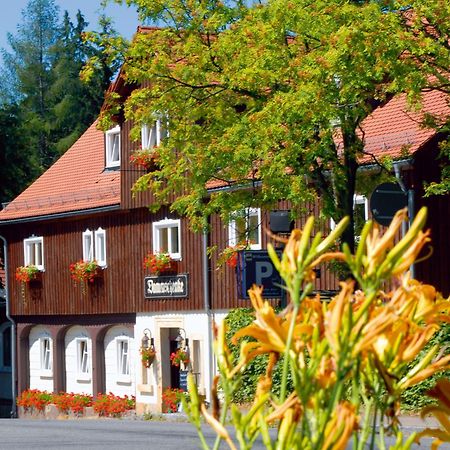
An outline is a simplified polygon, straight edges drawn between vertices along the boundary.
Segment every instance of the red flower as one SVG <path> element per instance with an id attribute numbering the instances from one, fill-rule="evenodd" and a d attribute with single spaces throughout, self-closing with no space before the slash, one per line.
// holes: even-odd
<path id="1" fill-rule="evenodd" d="M 175 271 L 175 261 L 173 261 L 168 253 L 153 253 L 149 252 L 144 259 L 143 264 L 144 268 L 148 268 L 151 273 L 159 274 L 160 272 L 164 272 Z"/>
<path id="2" fill-rule="evenodd" d="M 189 356 L 187 352 L 181 349 L 178 349 L 178 350 L 170 355 L 171 364 L 174 366 L 179 367 L 182 361 L 185 365 L 189 364 L 190 358 L 189 360 Z"/>

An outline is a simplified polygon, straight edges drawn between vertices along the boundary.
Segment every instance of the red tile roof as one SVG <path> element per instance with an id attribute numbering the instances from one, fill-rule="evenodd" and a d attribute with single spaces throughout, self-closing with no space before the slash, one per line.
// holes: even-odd
<path id="1" fill-rule="evenodd" d="M 364 134 L 365 150 L 369 155 L 362 156 L 360 164 L 369 164 L 375 162 L 373 156 L 378 159 L 385 157 L 396 159 L 402 159 L 411 155 L 428 142 L 436 133 L 435 129 L 422 127 L 424 112 L 442 119 L 442 123 L 450 115 L 449 96 L 435 90 L 423 93 L 422 106 L 421 111 L 413 111 L 408 107 L 406 95 L 398 95 L 381 107 L 377 108 L 373 113 L 364 120 L 362 127 Z M 207 183 L 207 189 L 225 188 L 231 184 L 218 180 L 212 180 Z M 337 141 L 341 140 L 337 137 Z"/>
<path id="2" fill-rule="evenodd" d="M 104 134 L 96 128 L 97 122 L 93 123 L 71 148 L 32 184 L 0 212 L 0 221 L 17 219 L 77 211 L 120 204 L 120 171 L 105 171 L 104 152 Z"/>
<path id="3" fill-rule="evenodd" d="M 433 137 L 436 133 L 435 129 L 422 127 L 424 112 L 435 115 L 443 119 L 450 114 L 449 99 L 445 94 L 437 91 L 431 91 L 423 94 L 423 103 L 421 111 L 417 112 L 412 111 L 407 107 L 406 94 L 398 95 L 383 106 L 376 109 L 363 123 L 365 151 L 378 157 L 388 156 L 395 159 L 415 152 Z M 368 162 L 371 158 L 367 156 L 361 162 Z"/>

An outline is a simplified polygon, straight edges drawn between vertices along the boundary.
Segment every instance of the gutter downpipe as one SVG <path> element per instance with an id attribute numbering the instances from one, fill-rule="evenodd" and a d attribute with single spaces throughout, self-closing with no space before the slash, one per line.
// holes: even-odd
<path id="1" fill-rule="evenodd" d="M 3 242 L 4 261 L 5 275 L 5 286 L 6 308 L 6 315 L 7 319 L 11 322 L 11 360 L 12 404 L 12 408 L 10 414 L 11 418 L 17 418 L 17 411 L 16 398 L 17 394 L 16 389 L 16 325 L 14 321 L 10 315 L 10 307 L 9 288 L 8 277 L 9 273 L 8 258 L 8 248 L 6 239 L 0 234 L 0 238 Z"/>
<path id="2" fill-rule="evenodd" d="M 207 252 L 208 246 L 208 231 L 205 227 L 202 234 L 202 260 L 203 282 L 203 287 L 204 309 L 207 316 L 207 339 L 206 346 L 208 354 L 209 389 L 205 392 L 209 397 L 213 384 L 214 357 L 213 346 L 213 314 L 211 310 L 210 276 L 209 271 L 209 260 Z"/>
<path id="3" fill-rule="evenodd" d="M 403 168 L 407 168 L 411 167 L 410 161 L 403 161 L 401 162 L 395 162 L 393 164 L 395 176 L 402 190 L 407 197 L 407 205 L 409 221 L 409 226 L 411 226 L 413 220 L 415 215 L 415 210 L 414 189 L 407 189 L 402 179 L 400 170 Z M 410 269 L 411 277 L 415 279 L 415 264 L 411 264 Z M 407 229 L 407 225 L 404 221 L 402 224 L 402 235 L 405 236 Z"/>

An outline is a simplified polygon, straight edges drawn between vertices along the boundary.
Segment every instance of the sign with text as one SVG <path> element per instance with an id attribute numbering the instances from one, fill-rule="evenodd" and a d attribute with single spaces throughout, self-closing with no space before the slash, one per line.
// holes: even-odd
<path id="1" fill-rule="evenodd" d="M 241 298 L 249 299 L 248 291 L 253 284 L 263 286 L 263 298 L 281 298 L 282 294 L 281 284 L 282 284 L 280 275 L 276 270 L 266 250 L 249 250 L 241 252 L 238 269 L 242 278 L 240 283 L 241 289 Z M 277 251 L 278 255 L 281 256 L 281 251 Z"/>
<path id="2" fill-rule="evenodd" d="M 188 274 L 178 274 L 180 275 L 160 276 L 148 276 L 144 278 L 144 296 L 148 299 L 158 299 L 162 298 L 166 299 L 175 298 L 184 298 L 188 296 Z"/>
<path id="3" fill-rule="evenodd" d="M 188 371 L 186 370 L 180 370 L 179 373 L 179 389 L 180 389 L 185 392 L 187 392 L 188 391 L 187 382 Z"/>

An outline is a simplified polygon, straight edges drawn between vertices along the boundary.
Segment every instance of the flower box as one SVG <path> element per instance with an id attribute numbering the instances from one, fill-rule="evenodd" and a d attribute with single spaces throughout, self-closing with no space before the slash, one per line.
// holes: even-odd
<path id="1" fill-rule="evenodd" d="M 94 283 L 95 279 L 103 277 L 103 271 L 102 267 L 98 265 L 97 261 L 85 261 L 81 260 L 74 263 L 70 264 L 69 269 L 71 276 L 75 283 L 75 284 L 79 283 L 82 289 L 83 294 L 85 294 L 88 283 Z"/>
<path id="2" fill-rule="evenodd" d="M 150 149 L 140 149 L 136 150 L 131 154 L 130 159 L 130 163 L 142 168 L 148 172 L 152 172 L 158 169 L 158 163 L 159 155 L 155 148 Z"/>
<path id="3" fill-rule="evenodd" d="M 25 306 L 27 302 L 27 295 L 26 288 L 37 288 L 41 287 L 42 281 L 42 272 L 34 265 L 28 265 L 26 266 L 20 266 L 16 268 L 15 276 L 16 280 L 21 283 L 21 293 Z"/>
<path id="4" fill-rule="evenodd" d="M 159 275 L 160 274 L 174 274 L 178 272 L 178 262 L 172 259 L 169 254 L 165 253 L 153 253 L 149 252 L 144 259 L 143 266 L 147 269 L 153 274 Z"/>

